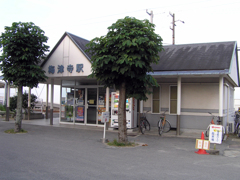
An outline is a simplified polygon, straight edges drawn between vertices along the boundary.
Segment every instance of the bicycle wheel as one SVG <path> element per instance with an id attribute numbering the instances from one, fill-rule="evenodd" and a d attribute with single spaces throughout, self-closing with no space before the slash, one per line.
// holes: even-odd
<path id="1" fill-rule="evenodd" d="M 158 123 L 158 129 L 159 135 L 161 135 L 163 131 L 162 120 L 159 120 Z"/>
<path id="2" fill-rule="evenodd" d="M 165 120 L 165 123 L 163 127 L 163 132 L 166 133 L 170 131 L 171 127 L 170 122 L 167 120 Z"/>
<path id="3" fill-rule="evenodd" d="M 143 119 L 140 123 L 140 129 L 142 134 L 144 134 L 146 129 L 146 127 Z"/>
<path id="4" fill-rule="evenodd" d="M 146 130 L 150 131 L 150 124 L 146 118 L 145 120 L 145 126 Z"/>
<path id="5" fill-rule="evenodd" d="M 224 140 L 225 134 L 225 129 L 222 125 L 222 142 Z"/>
<path id="6" fill-rule="evenodd" d="M 240 126 L 238 126 L 238 129 L 237 136 L 240 137 Z"/>

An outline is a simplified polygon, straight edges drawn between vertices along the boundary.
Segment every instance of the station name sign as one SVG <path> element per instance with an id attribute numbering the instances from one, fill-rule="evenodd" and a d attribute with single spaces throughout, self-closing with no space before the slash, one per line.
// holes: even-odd
<path id="1" fill-rule="evenodd" d="M 79 72 L 84 72 L 83 69 L 83 64 L 76 64 L 76 72 L 81 73 Z M 55 72 L 55 66 L 50 65 L 48 68 L 48 73 L 50 74 L 54 74 Z M 64 73 L 64 66 L 62 65 L 58 65 L 57 70 L 58 70 L 57 73 Z M 67 69 L 68 72 L 72 73 L 74 70 L 74 66 L 70 64 L 71 65 L 68 65 L 66 69 Z"/>

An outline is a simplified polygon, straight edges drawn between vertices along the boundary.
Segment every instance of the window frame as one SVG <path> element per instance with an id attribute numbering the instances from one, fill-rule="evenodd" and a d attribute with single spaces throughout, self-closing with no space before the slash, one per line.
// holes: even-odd
<path id="1" fill-rule="evenodd" d="M 160 114 L 161 112 L 161 86 L 160 85 L 157 87 L 156 86 L 152 87 L 151 104 L 151 113 L 154 114 Z M 159 88 L 159 99 L 153 99 L 153 89 L 154 87 L 158 88 Z M 160 112 L 153 112 L 153 104 L 154 106 L 153 101 L 155 100 L 159 100 L 159 108 L 158 111 Z"/>
<path id="2" fill-rule="evenodd" d="M 178 94 L 176 90 L 176 96 L 177 98 L 175 99 L 171 99 L 171 87 L 176 87 L 177 89 L 177 85 L 170 85 L 169 88 L 169 114 L 174 115 L 178 114 L 177 113 L 177 103 L 176 106 L 176 113 L 171 113 L 171 100 L 176 100 L 176 104 L 178 100 L 178 98 Z"/>

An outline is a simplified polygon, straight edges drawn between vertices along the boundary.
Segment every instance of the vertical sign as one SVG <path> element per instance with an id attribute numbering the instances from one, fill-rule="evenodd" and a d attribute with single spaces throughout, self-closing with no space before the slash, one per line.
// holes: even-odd
<path id="1" fill-rule="evenodd" d="M 102 122 L 101 120 L 102 123 L 109 122 L 109 112 L 102 112 Z"/>
<path id="2" fill-rule="evenodd" d="M 212 143 L 221 144 L 222 142 L 222 125 L 210 125 L 209 141 Z"/>
<path id="3" fill-rule="evenodd" d="M 76 107 L 77 113 L 76 121 L 84 121 L 84 107 L 78 106 Z"/>

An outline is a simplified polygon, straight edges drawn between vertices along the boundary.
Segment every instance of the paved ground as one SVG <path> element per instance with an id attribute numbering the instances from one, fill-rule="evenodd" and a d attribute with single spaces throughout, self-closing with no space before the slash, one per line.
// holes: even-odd
<path id="1" fill-rule="evenodd" d="M 195 132 L 184 132 L 179 137 L 175 136 L 175 131 L 166 134 L 162 137 L 158 136 L 156 131 L 143 135 L 133 132 L 128 136 L 129 140 L 148 145 L 131 148 L 120 148 L 110 147 L 101 142 L 104 128 L 84 126 L 65 126 L 57 124 L 50 126 L 47 120 L 32 121 L 23 121 L 23 129 L 27 130 L 28 134 L 7 134 L 3 131 L 14 127 L 14 121 L 6 122 L 0 120 L 0 179 L 3 180 L 31 180 L 52 179 L 56 180 L 67 179 L 110 179 L 120 180 L 125 179 L 129 180 L 150 179 L 189 179 L 193 180 L 198 179 L 216 179 L 220 180 L 227 179 L 239 179 L 240 157 L 240 140 L 234 136 L 230 136 L 226 141 L 215 147 L 220 151 L 220 155 L 199 155 L 195 153 L 195 143 L 196 139 L 194 136 Z M 116 131 L 106 131 L 106 137 L 110 140 L 116 139 L 117 135 Z M 200 133 L 197 138 L 201 137 Z"/>

